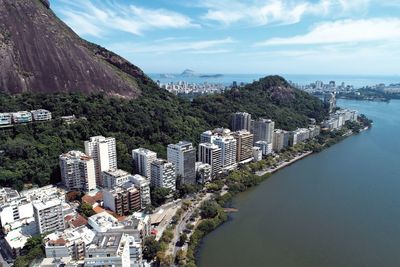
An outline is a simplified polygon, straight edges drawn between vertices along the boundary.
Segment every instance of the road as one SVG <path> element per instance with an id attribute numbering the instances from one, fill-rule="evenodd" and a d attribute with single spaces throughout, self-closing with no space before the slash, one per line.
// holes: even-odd
<path id="1" fill-rule="evenodd" d="M 200 199 L 196 201 L 194 198 L 188 199 L 194 203 L 189 209 L 182 214 L 181 218 L 177 224 L 174 230 L 174 236 L 169 246 L 168 252 L 173 255 L 174 259 L 176 255 L 176 254 L 179 249 L 187 249 L 187 244 L 186 244 L 182 247 L 180 247 L 176 245 L 179 240 L 181 234 L 186 227 L 187 224 L 190 223 L 197 225 L 200 219 L 199 215 L 194 222 L 191 222 L 190 219 L 194 212 L 200 208 L 201 204 L 205 201 L 210 199 L 213 194 L 209 193 L 207 193 Z M 189 238 L 192 233 L 192 232 L 187 234 Z"/>

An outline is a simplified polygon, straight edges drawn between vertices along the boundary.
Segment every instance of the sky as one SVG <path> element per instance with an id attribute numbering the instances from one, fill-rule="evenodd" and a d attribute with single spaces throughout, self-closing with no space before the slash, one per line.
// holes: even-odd
<path id="1" fill-rule="evenodd" d="M 51 4 L 54 12 L 83 38 L 114 51 L 149 73 L 179 73 L 188 68 L 200 73 L 287 74 L 381 75 L 400 75 L 400 0 L 82 0 L 52 0 Z"/>

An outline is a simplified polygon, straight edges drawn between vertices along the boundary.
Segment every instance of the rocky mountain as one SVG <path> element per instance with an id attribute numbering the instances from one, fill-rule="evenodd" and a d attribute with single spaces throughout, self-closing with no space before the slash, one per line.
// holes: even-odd
<path id="1" fill-rule="evenodd" d="M 79 91 L 86 93 L 103 93 L 110 96 L 119 96 L 127 98 L 137 98 L 141 93 L 141 84 L 153 83 L 140 69 L 121 57 L 101 47 L 83 40 L 76 34 L 51 11 L 49 0 L 0 0 L 0 91 L 14 94 L 28 91 L 38 93 L 68 92 Z"/>

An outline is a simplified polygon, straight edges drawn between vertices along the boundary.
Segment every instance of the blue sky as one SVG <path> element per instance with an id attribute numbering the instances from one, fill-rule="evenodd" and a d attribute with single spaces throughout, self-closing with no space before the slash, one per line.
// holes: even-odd
<path id="1" fill-rule="evenodd" d="M 187 68 L 203 73 L 249 73 L 272 74 L 335 74 L 364 75 L 400 75 L 400 0 L 157 0 L 52 0 L 52 10 L 82 37 L 105 47 L 121 55 L 140 67 L 147 73 L 178 73 Z"/>

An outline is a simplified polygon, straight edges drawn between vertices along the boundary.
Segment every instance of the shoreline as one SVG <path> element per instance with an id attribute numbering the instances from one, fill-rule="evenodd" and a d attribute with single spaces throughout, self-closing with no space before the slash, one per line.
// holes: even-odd
<path id="1" fill-rule="evenodd" d="M 276 167 L 274 168 L 270 168 L 266 170 L 256 172 L 256 175 L 261 177 L 267 174 L 273 174 L 278 171 L 284 168 L 289 166 L 298 161 L 305 158 L 314 153 L 314 151 L 307 151 L 309 152 L 305 152 L 289 161 L 287 161 L 283 162 Z"/>
<path id="2" fill-rule="evenodd" d="M 264 181 L 270 177 L 275 173 L 315 153 L 320 152 L 312 151 L 307 151 L 286 162 L 283 162 L 276 167 L 272 169 L 270 168 L 266 170 L 258 171 L 254 173 L 255 175 Z M 204 234 L 201 238 L 200 242 L 194 245 L 194 256 L 195 266 L 197 266 L 199 258 L 200 249 L 203 244 L 203 241 L 206 236 L 213 232 L 219 227 L 225 223 L 228 219 L 222 221 L 217 225 L 215 225 L 215 228 L 210 232 Z M 367 126 L 363 128 L 359 133 L 351 132 L 351 134 L 345 135 L 338 138 L 334 144 L 338 144 L 349 137 L 356 135 L 371 129 L 372 128 Z M 240 211 L 233 207 L 223 207 L 222 205 L 223 212 L 226 217 L 230 213 L 225 211 L 231 211 L 238 212 Z M 230 200 L 238 194 L 227 191 L 231 194 L 230 195 L 229 199 L 224 200 L 227 202 L 232 201 Z M 326 146 L 325 144 L 323 150 L 324 150 L 330 147 L 332 145 Z M 248 187 L 244 192 L 248 190 Z M 257 186 L 260 184 L 256 185 Z"/>

